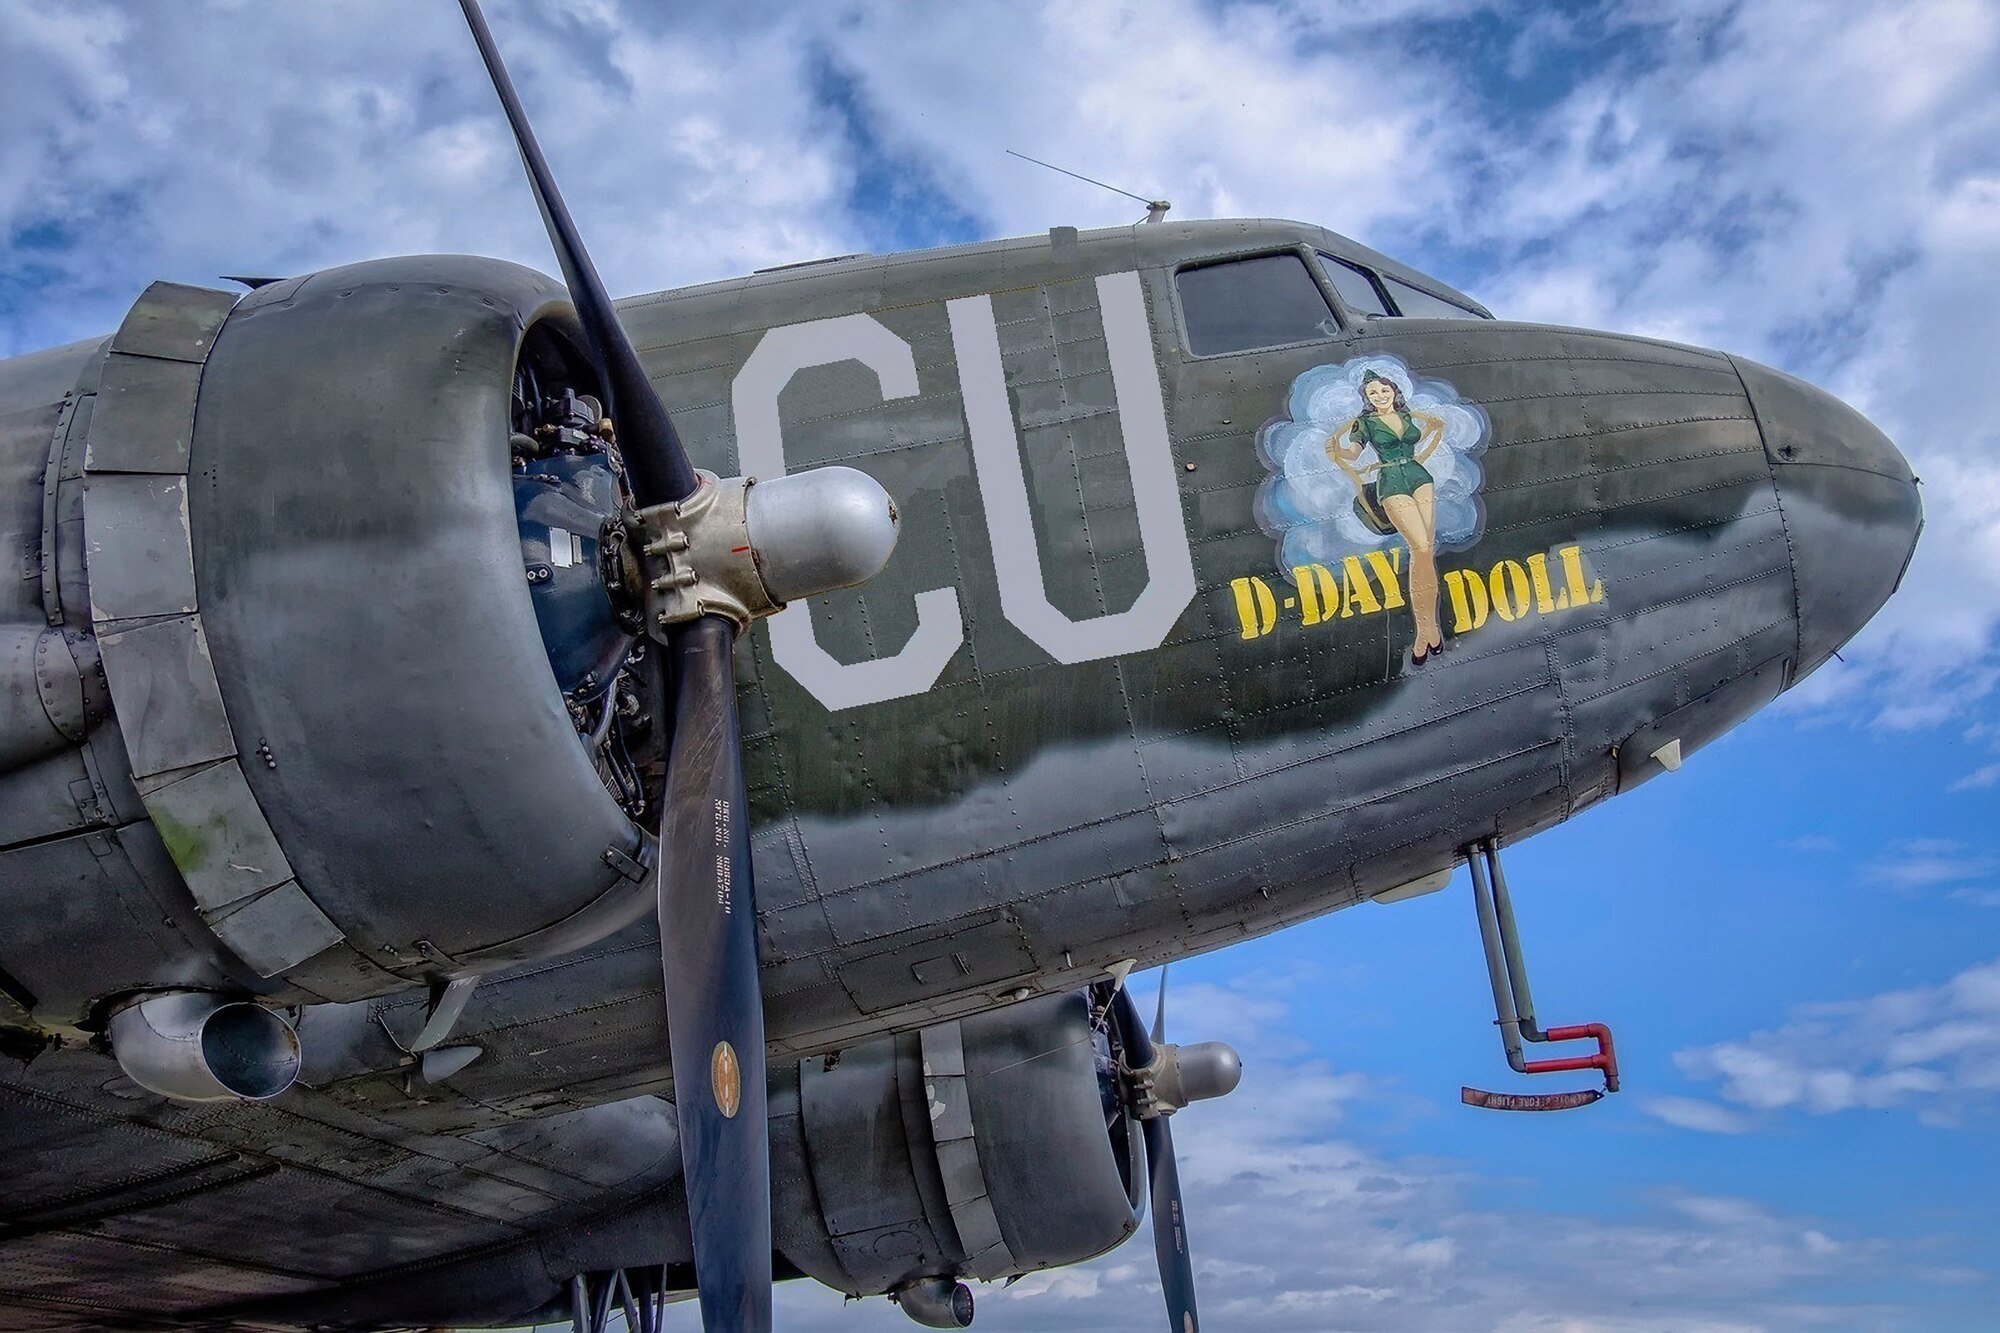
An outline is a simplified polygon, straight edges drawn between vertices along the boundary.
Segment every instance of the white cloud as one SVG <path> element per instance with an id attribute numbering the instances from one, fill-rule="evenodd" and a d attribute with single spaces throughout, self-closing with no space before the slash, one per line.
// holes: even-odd
<path id="1" fill-rule="evenodd" d="M 1001 234 L 1034 233 L 1056 223 L 1103 225 L 1133 221 L 1139 206 L 1005 156 L 1010 147 L 1147 195 L 1157 192 L 1174 199 L 1177 216 L 1279 215 L 1333 220 L 1342 230 L 1365 231 L 1374 221 L 1446 205 L 1450 179 L 1438 158 L 1447 142 L 1433 131 L 1453 89 L 1444 79 L 1418 76 L 1388 99 L 1353 77 L 1357 46 L 1379 47 L 1373 33 L 1391 19 L 1363 7 L 1290 4 L 1220 6 L 1167 0 L 1140 8 L 1110 4 L 1045 4 L 1011 10 L 1003 23 L 983 6 L 926 7 L 919 23 L 908 5 L 871 5 L 839 39 L 838 57 L 861 78 L 890 135 L 928 159 Z"/>
<path id="2" fill-rule="evenodd" d="M 1656 333 L 1748 354 L 1798 371 L 1855 401 L 1900 443 L 1925 481 L 1927 534 L 1901 593 L 1848 651 L 1845 671 L 1822 671 L 1799 695 L 1804 704 L 1862 706 L 1888 727 L 1929 727 L 1954 720 L 1993 688 L 1995 635 L 2000 628 L 2000 387 L 1986 365 L 2000 328 L 2000 11 L 1972 2 L 1864 10 L 1753 1 L 1737 6 L 1686 5 L 1633 18 L 1624 35 L 1651 41 L 1651 60 L 1612 58 L 1511 145 L 1489 150 L 1500 190 L 1464 217 L 1506 253 L 1488 303 L 1506 312 Z"/>
<path id="3" fill-rule="evenodd" d="M 2000 869 L 2000 858 L 1973 852 L 1957 841 L 1944 839 L 1910 839 L 1894 844 L 1888 854 L 1870 865 L 1865 873 L 1870 880 L 1901 891 L 1909 892 L 1949 885 L 1984 880 Z"/>
<path id="4" fill-rule="evenodd" d="M 1952 783 L 1949 790 L 1954 793 L 1991 788 L 2000 781 L 2000 762 L 1985 764 Z"/>
<path id="5" fill-rule="evenodd" d="M 1798 1111 L 1818 1115 L 1857 1109 L 1910 1109 L 1926 1124 L 1949 1124 L 1992 1112 L 2000 1090 L 2000 959 L 1964 970 L 1942 985 L 1894 991 L 1859 1000 L 1799 1006 L 1786 1024 L 1739 1039 L 1678 1052 L 1674 1061 L 1690 1077 L 1716 1082 L 1723 1099 L 1760 1112 Z"/>
<path id="6" fill-rule="evenodd" d="M 0 332 L 0 354 L 112 328 L 139 290 L 156 276 L 212 283 L 220 273 L 290 273 L 379 255 L 447 250 L 492 254 L 551 270 L 554 263 L 492 92 L 455 8 L 371 2 L 339 6 L 152 7 L 81 3 L 42 13 L 10 3 L 0 29 L 0 74 L 8 84 L 6 140 L 0 165 L 0 268 L 34 272 L 39 292 Z M 852 155 L 811 98 L 805 39 L 782 21 L 739 33 L 704 28 L 655 34 L 625 22 L 614 5 L 581 3 L 526 12 L 496 4 L 492 20 L 571 206 L 613 291 L 647 290 L 852 247 L 851 221 L 840 208 Z"/>
<path id="7" fill-rule="evenodd" d="M 1740 1112 L 1713 1102 L 1676 1096 L 1653 1096 L 1639 1099 L 1637 1103 L 1641 1111 L 1676 1127 L 1705 1133 L 1740 1134 L 1754 1129 L 1754 1121 Z"/>

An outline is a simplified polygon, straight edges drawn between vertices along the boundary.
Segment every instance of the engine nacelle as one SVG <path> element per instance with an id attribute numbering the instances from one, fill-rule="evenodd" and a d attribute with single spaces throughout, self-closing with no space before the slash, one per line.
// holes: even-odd
<path id="1" fill-rule="evenodd" d="M 528 269 L 480 258 L 430 257 L 376 261 L 271 284 L 245 296 L 156 283 L 108 343 L 25 360 L 0 387 L 8 472 L 48 480 L 20 497 L 15 549 L 41 550 L 41 580 L 7 616 L 8 713 L 0 732 L 0 889 L 23 932 L 0 956 L 44 1022 L 73 1023 L 107 997 L 166 985 L 294 998 L 352 999 L 578 948 L 651 910 L 651 836 L 628 816 L 639 778 L 628 748 L 601 744 L 613 725 L 643 728 L 653 705 L 621 675 L 639 618 L 614 589 L 621 469 L 564 289 Z M 624 771 L 607 772 L 604 749 L 626 752 Z M 79 894 L 104 900 L 102 911 L 74 912 Z M 88 920 L 92 939 L 62 934 Z"/>
<path id="2" fill-rule="evenodd" d="M 1074 991 L 861 1046 L 773 1074 L 771 1093 L 775 1241 L 778 1251 L 802 1272 L 851 1295 L 946 1292 L 958 1276 L 989 1280 L 1079 1262 L 1116 1247 L 1135 1232 L 1144 1189 L 1140 1139 L 1109 1076 L 1109 1049 L 1092 1028 L 1086 994 Z"/>

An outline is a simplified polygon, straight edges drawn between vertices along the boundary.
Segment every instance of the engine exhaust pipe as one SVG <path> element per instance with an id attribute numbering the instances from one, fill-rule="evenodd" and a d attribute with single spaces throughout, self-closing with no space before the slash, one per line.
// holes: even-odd
<path id="1" fill-rule="evenodd" d="M 948 1277 L 935 1277 L 911 1282 L 891 1292 L 890 1297 L 911 1320 L 926 1328 L 964 1328 L 971 1326 L 974 1315 L 973 1293 L 965 1284 Z"/>
<path id="2" fill-rule="evenodd" d="M 206 1102 L 236 1099 L 264 1100 L 276 1097 L 292 1086 L 301 1066 L 301 1046 L 295 1030 L 283 1016 L 270 1008 L 206 992 L 180 991 L 152 995 L 114 1013 L 108 1025 L 112 1050 L 127 1076 L 154 1093 L 179 1101 Z"/>

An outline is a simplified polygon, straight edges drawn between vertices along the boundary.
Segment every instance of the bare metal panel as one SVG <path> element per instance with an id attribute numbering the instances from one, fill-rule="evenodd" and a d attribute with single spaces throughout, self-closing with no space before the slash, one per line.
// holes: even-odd
<path id="1" fill-rule="evenodd" d="M 399 1262 L 426 1259 L 438 1251 L 437 1233 L 443 1228 L 461 1246 L 489 1245 L 519 1234 L 516 1228 L 444 1206 L 407 1200 L 327 1175 L 287 1172 L 257 1178 L 218 1193 L 98 1224 L 105 1236 L 143 1241 L 165 1234 L 173 1236 L 178 1244 L 284 1269 L 306 1277 L 339 1277 Z M 340 1219 L 340 1225 L 317 1228 L 313 1245 L 300 1246 L 296 1221 L 301 1214 Z"/>
<path id="2" fill-rule="evenodd" d="M 113 822 L 108 813 L 102 809 L 79 751 L 58 751 L 0 775 L 0 827 L 11 844 L 25 843 L 97 824 Z"/>
<path id="3" fill-rule="evenodd" d="M 109 683 L 124 726 L 133 775 L 141 777 L 235 755 L 236 746 L 215 680 L 209 647 L 200 621 L 194 616 L 181 616 L 100 635 L 99 644 Z"/>
<path id="4" fill-rule="evenodd" d="M 908 1003 L 924 997 L 960 991 L 974 985 L 995 984 L 1033 972 L 1033 961 L 1013 920 L 996 916 L 983 922 L 926 925 L 912 930 L 893 948 L 848 962 L 839 969 L 840 979 L 861 1006 L 872 1009 Z"/>
<path id="5" fill-rule="evenodd" d="M 239 982 L 212 960 L 199 938 L 205 933 L 152 827 L 143 823 L 120 829 L 84 832 L 0 852 L 0 919 L 6 920 L 7 968 L 39 1000 L 38 1015 L 45 1022 L 73 1023 L 86 1017 L 95 1001 L 114 993 L 144 988 L 160 975 L 172 975 L 184 985 L 227 988 Z M 132 923 L 129 929 L 105 929 L 106 920 Z M 76 966 L 86 950 L 90 968 Z"/>
<path id="6" fill-rule="evenodd" d="M 0 1235 L 26 1225 L 31 1214 L 43 1214 L 63 1204 L 155 1178 L 175 1178 L 194 1164 L 216 1158 L 219 1152 L 210 1146 L 157 1133 L 135 1131 L 125 1134 L 121 1152 L 102 1152 L 104 1123 L 54 1099 L 37 1095 L 19 1085 L 0 1085 L 0 1108 L 4 1108 L 8 1190 L 0 1205 Z"/>
<path id="7" fill-rule="evenodd" d="M 206 359 L 215 337 L 236 301 L 233 293 L 161 281 L 152 284 L 125 318 L 112 342 L 112 350 L 133 355 L 198 363 Z"/>
<path id="8" fill-rule="evenodd" d="M 292 878 L 291 869 L 248 789 L 233 756 L 145 793 L 146 807 L 195 898 L 206 914 L 215 914 L 240 901 Z"/>
<path id="9" fill-rule="evenodd" d="M 295 881 L 287 881 L 209 919 L 214 933 L 261 976 L 273 977 L 342 941 L 342 932 L 321 912 Z"/>
<path id="10" fill-rule="evenodd" d="M 86 483 L 85 506 L 92 619 L 100 625 L 132 619 L 191 613 L 196 609 L 186 478 L 177 476 L 112 473 L 91 476 Z"/>
<path id="11" fill-rule="evenodd" d="M 90 434 L 87 465 L 90 471 L 177 474 L 186 473 L 201 368 L 200 364 L 113 353 L 106 362 Z"/>
<path id="12" fill-rule="evenodd" d="M 0 609 L 10 619 L 43 620 L 39 597 L 42 558 L 43 492 L 52 437 L 58 439 L 67 419 L 67 403 L 60 397 L 50 402 L 20 408 L 0 398 L 0 554 Z"/>

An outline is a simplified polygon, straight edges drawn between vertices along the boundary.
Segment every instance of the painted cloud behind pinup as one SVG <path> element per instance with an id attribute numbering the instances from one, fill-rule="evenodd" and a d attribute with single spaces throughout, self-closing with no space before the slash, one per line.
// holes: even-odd
<path id="1" fill-rule="evenodd" d="M 1255 505 L 1259 524 L 1277 540 L 1276 566 L 1288 580 L 1295 566 L 1313 563 L 1337 566 L 1340 557 L 1400 541 L 1394 529 L 1381 534 L 1362 520 L 1353 483 L 1328 456 L 1327 440 L 1366 410 L 1361 381 L 1371 372 L 1395 383 L 1413 412 L 1430 414 L 1445 423 L 1441 441 L 1423 462 L 1436 488 L 1436 550 L 1442 552 L 1468 549 L 1483 536 L 1486 512 L 1478 491 L 1484 480 L 1479 461 L 1491 433 L 1482 407 L 1463 399 L 1447 381 L 1419 377 L 1398 357 L 1376 354 L 1306 370 L 1295 380 L 1288 397 L 1286 415 L 1272 419 L 1258 433 L 1258 449 L 1272 474 L 1261 487 Z M 1373 448 L 1365 448 L 1362 463 L 1377 463 Z"/>

